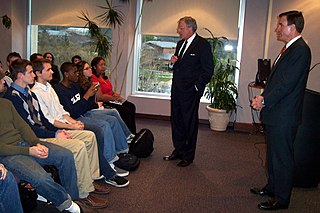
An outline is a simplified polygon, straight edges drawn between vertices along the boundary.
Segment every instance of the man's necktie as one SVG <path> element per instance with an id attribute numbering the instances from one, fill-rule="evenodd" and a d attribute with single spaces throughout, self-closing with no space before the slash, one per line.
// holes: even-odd
<path id="1" fill-rule="evenodd" d="M 285 52 L 286 48 L 286 46 L 284 46 L 281 50 L 279 54 L 276 59 L 275 63 L 273 64 L 276 64 L 279 59 L 284 52 Z"/>
<path id="2" fill-rule="evenodd" d="M 286 46 L 284 46 L 281 50 L 279 56 L 282 55 L 285 50 L 286 50 Z"/>
<path id="3" fill-rule="evenodd" d="M 178 58 L 182 58 L 187 45 L 187 41 L 186 39 L 179 53 Z"/>

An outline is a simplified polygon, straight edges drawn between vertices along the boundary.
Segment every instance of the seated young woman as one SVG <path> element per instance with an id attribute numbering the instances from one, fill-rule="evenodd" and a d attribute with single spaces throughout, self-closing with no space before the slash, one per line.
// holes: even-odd
<path id="1" fill-rule="evenodd" d="M 135 120 L 136 108 L 134 104 L 126 100 L 121 95 L 114 91 L 113 92 L 113 87 L 109 79 L 105 74 L 106 68 L 106 63 L 104 58 L 100 57 L 95 57 L 91 63 L 92 73 L 91 82 L 99 82 L 100 86 L 96 95 L 98 101 L 102 101 L 107 106 L 117 109 L 125 123 L 133 134 L 136 134 L 136 124 Z"/>
<path id="2" fill-rule="evenodd" d="M 92 76 L 92 71 L 91 67 L 89 63 L 83 60 L 84 61 L 81 61 L 76 64 L 78 72 L 79 72 L 79 78 L 78 83 L 85 94 L 86 93 L 88 89 L 89 90 L 93 83 L 91 80 Z M 126 124 L 121 117 L 121 116 L 117 110 L 118 109 L 106 109 L 100 113 L 98 112 L 94 112 L 97 114 L 101 116 L 107 114 L 107 115 L 115 117 L 118 121 L 122 129 L 128 140 L 132 139 L 134 136 Z M 104 109 L 103 103 L 98 101 L 95 101 L 97 102 L 92 104 L 97 106 L 92 106 L 93 109 Z M 96 89 L 99 89 L 100 85 L 100 83 L 96 85 Z"/>

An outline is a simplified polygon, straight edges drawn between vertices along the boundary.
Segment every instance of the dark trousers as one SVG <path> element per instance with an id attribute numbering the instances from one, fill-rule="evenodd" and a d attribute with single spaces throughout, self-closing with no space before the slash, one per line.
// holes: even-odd
<path id="1" fill-rule="evenodd" d="M 128 101 L 125 101 L 122 105 L 106 102 L 105 105 L 110 106 L 113 108 L 117 109 L 121 117 L 126 124 L 132 134 L 136 134 L 136 123 L 135 118 L 136 112 L 136 108 L 134 104 Z"/>
<path id="2" fill-rule="evenodd" d="M 172 136 L 173 144 L 175 149 L 172 153 L 179 156 L 184 160 L 191 161 L 194 161 L 196 146 L 198 130 L 198 112 L 200 99 L 194 88 L 186 91 L 178 91 L 178 89 L 173 88 L 171 92 L 171 114 Z"/>
<path id="3" fill-rule="evenodd" d="M 297 127 L 286 127 L 274 126 L 266 125 L 267 156 L 268 170 L 268 182 L 266 186 L 267 190 L 274 193 L 275 197 L 281 204 L 285 205 L 289 205 L 290 202 L 290 198 L 293 186 L 294 162 L 294 151 L 293 146 L 295 138 L 297 131 Z"/>

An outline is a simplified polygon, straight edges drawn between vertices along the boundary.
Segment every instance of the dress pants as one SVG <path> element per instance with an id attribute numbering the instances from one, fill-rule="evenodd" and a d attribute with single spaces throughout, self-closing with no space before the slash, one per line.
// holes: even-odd
<path id="1" fill-rule="evenodd" d="M 293 146 L 295 138 L 297 131 L 297 127 L 285 127 L 266 125 L 267 156 L 268 168 L 268 182 L 266 186 L 267 190 L 275 194 L 275 199 L 279 201 L 283 205 L 289 205 L 290 201 L 291 194 L 293 186 L 294 162 L 294 150 Z"/>
<path id="2" fill-rule="evenodd" d="M 178 89 L 173 85 L 171 93 L 171 117 L 172 133 L 172 137 L 174 148 L 173 154 L 180 156 L 181 159 L 192 162 L 195 157 L 196 144 L 197 140 L 198 128 L 198 113 L 200 98 L 194 87 L 188 90 L 183 91 Z"/>

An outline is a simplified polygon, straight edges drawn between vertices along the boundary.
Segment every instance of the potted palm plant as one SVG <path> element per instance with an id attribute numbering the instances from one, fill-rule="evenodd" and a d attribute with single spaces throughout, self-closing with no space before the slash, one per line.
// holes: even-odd
<path id="1" fill-rule="evenodd" d="M 219 57 L 218 51 L 219 47 L 225 46 L 223 41 L 228 39 L 224 37 L 214 37 L 211 31 L 205 28 L 213 37 L 208 40 L 211 44 L 215 64 L 214 73 L 210 81 L 207 86 L 204 96 L 210 100 L 210 103 L 207 107 L 209 117 L 210 127 L 212 130 L 221 131 L 225 131 L 229 122 L 230 116 L 233 111 L 236 110 L 237 105 L 236 100 L 238 96 L 238 93 L 236 85 L 234 82 L 235 73 L 238 68 L 234 65 L 233 65 L 229 59 Z"/>

